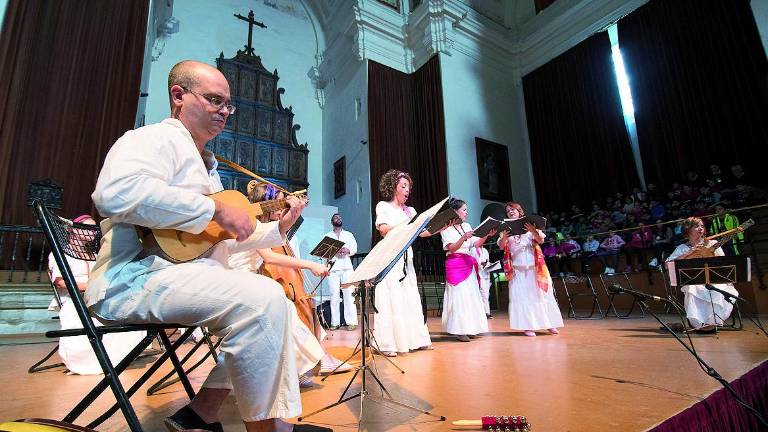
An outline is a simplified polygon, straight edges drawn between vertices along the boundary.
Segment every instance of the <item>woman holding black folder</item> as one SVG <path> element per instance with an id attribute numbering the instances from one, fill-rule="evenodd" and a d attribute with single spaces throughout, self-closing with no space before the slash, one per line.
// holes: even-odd
<path id="1" fill-rule="evenodd" d="M 464 342 L 468 342 L 479 334 L 488 332 L 488 324 L 484 306 L 484 300 L 481 294 L 478 261 L 470 254 L 473 248 L 482 246 L 488 237 L 495 234 L 495 230 L 491 230 L 485 237 L 474 237 L 471 226 L 465 222 L 468 212 L 467 204 L 461 199 L 453 199 L 448 203 L 461 220 L 441 232 L 443 247 L 446 252 L 446 286 L 443 304 L 442 321 L 443 331 L 456 336 L 457 340 Z"/>
<path id="2" fill-rule="evenodd" d="M 523 330 L 526 336 L 536 336 L 535 330 L 546 330 L 551 334 L 559 334 L 557 328 L 564 325 L 560 311 L 555 300 L 552 281 L 545 263 L 540 245 L 544 240 L 545 234 L 530 223 L 524 223 L 527 232 L 521 235 L 511 235 L 506 231 L 501 231 L 498 245 L 504 251 L 503 268 L 509 283 L 509 320 L 511 330 Z M 526 215 L 520 203 L 510 202 L 506 206 L 506 214 L 508 219 L 518 219 Z"/>

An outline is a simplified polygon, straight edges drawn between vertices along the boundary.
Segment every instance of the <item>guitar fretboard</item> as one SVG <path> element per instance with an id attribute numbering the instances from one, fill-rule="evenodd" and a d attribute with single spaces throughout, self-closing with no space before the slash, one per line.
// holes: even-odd
<path id="1" fill-rule="evenodd" d="M 263 214 L 268 214 L 272 212 L 289 208 L 289 207 L 285 198 L 281 199 L 271 200 L 266 201 L 258 202 Z"/>

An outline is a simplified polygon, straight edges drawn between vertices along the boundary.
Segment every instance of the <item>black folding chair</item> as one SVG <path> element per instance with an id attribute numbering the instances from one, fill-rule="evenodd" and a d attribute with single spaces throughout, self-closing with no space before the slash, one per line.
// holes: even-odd
<path id="1" fill-rule="evenodd" d="M 95 261 L 102 234 L 97 226 L 74 223 L 50 212 L 41 201 L 35 201 L 34 208 L 36 215 L 50 245 L 53 256 L 61 272 L 62 276 L 83 328 L 46 332 L 46 337 L 56 338 L 86 335 L 104 374 L 104 378 L 64 417 L 63 421 L 73 423 L 107 387 L 111 388 L 117 403 L 89 424 L 87 428 L 95 428 L 120 408 L 131 431 L 140 432 L 142 428 L 129 399 L 151 376 L 166 360 L 170 359 L 190 399 L 194 397 L 195 393 L 175 353 L 177 348 L 182 345 L 195 328 L 174 324 L 108 325 L 95 327 L 67 261 L 65 255 L 82 260 Z M 166 350 L 126 392 L 118 377 L 151 343 L 155 337 L 159 338 Z M 101 339 L 104 334 L 146 330 L 146 336 L 116 365 L 112 365 Z M 172 344 L 166 334 L 165 329 L 185 328 L 182 335 Z"/>
<path id="2" fill-rule="evenodd" d="M 634 289 L 630 281 L 627 273 L 616 273 L 612 274 L 601 274 L 600 279 L 609 301 L 609 304 L 603 316 L 607 317 L 610 312 L 619 319 L 641 318 L 645 318 L 645 312 L 634 296 L 626 293 L 618 293 L 613 290 L 608 289 L 609 286 L 618 285 L 619 287 L 633 291 Z M 620 314 L 615 305 L 615 300 L 617 296 L 627 296 L 632 298 L 631 305 L 625 314 Z M 632 315 L 636 305 L 640 308 L 640 316 Z"/>
<path id="3" fill-rule="evenodd" d="M 567 276 L 555 278 L 555 286 L 559 281 L 565 293 L 568 303 L 569 308 L 568 317 L 573 319 L 582 320 L 599 319 L 603 318 L 603 311 L 599 302 L 597 293 L 588 274 L 583 276 Z M 581 297 L 591 298 L 591 308 L 589 314 L 585 315 L 578 315 L 574 305 L 575 301 Z M 595 310 L 599 313 L 595 316 Z"/>

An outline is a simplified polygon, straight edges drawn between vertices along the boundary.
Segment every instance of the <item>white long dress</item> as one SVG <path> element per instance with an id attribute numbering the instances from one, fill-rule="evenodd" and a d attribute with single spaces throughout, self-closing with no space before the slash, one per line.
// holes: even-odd
<path id="1" fill-rule="evenodd" d="M 67 369 L 72 373 L 82 375 L 94 375 L 103 373 L 92 347 L 86 336 L 60 337 L 59 342 L 58 354 Z M 105 334 L 102 338 L 102 342 L 111 361 L 116 366 L 146 335 L 145 331 L 128 332 Z M 83 328 L 82 324 L 69 294 L 60 290 L 59 294 L 62 304 L 59 314 L 60 325 L 62 330 Z M 85 284 L 89 276 L 92 263 L 71 257 L 66 256 L 67 262 L 77 283 Z M 48 264 L 51 280 L 54 281 L 62 276 L 52 253 L 48 256 Z M 93 323 L 97 328 L 103 325 L 93 318 Z M 55 301 L 51 304 L 56 306 L 48 309 L 57 310 L 58 306 Z"/>
<path id="2" fill-rule="evenodd" d="M 700 327 L 704 325 L 722 325 L 725 320 L 730 316 L 733 306 L 725 298 L 722 294 L 709 290 L 703 285 L 687 285 L 680 288 L 684 295 L 684 305 L 689 322 L 695 327 Z M 666 261 L 672 261 L 688 252 L 691 248 L 687 243 L 683 243 L 676 248 Z M 737 296 L 738 292 L 732 284 L 712 284 L 714 287 Z M 715 256 L 723 256 L 724 254 L 721 248 L 715 250 Z M 710 240 L 708 246 L 715 245 L 716 241 Z"/>
<path id="3" fill-rule="evenodd" d="M 553 288 L 545 292 L 536 285 L 535 254 L 533 244 L 533 236 L 530 232 L 519 236 L 510 236 L 507 244 L 510 251 L 514 274 L 512 279 L 509 283 L 509 316 L 510 328 L 514 330 L 537 330 L 564 327 L 561 313 L 555 300 Z M 539 231 L 540 236 L 544 237 L 544 233 Z"/>
<path id="4" fill-rule="evenodd" d="M 488 325 L 485 308 L 477 273 L 473 267 L 469 276 L 457 285 L 453 285 L 447 282 L 443 301 L 442 322 L 442 328 L 445 332 L 456 335 L 473 335 L 488 332 Z M 447 256 L 457 253 L 471 256 L 470 251 L 479 238 L 473 236 L 463 242 L 460 248 L 453 252 L 447 251 L 447 245 L 460 241 L 462 234 L 472 229 L 468 223 L 463 223 L 446 229 L 441 232 L 442 243 Z"/>
<path id="5" fill-rule="evenodd" d="M 286 297 L 285 300 L 289 306 L 291 323 L 292 328 L 291 333 L 295 348 L 296 363 L 296 367 L 299 374 L 303 374 L 313 369 L 322 358 L 325 353 L 318 339 L 313 333 L 299 317 L 295 306 L 291 300 Z M 244 251 L 230 254 L 228 260 L 229 267 L 236 270 L 257 273 L 263 264 L 263 258 L 255 251 Z M 321 329 L 320 340 L 324 339 L 326 335 L 325 331 Z M 254 287 L 255 290 L 260 287 Z"/>
<path id="6" fill-rule="evenodd" d="M 375 288 L 375 306 L 378 312 L 375 316 L 374 331 L 375 342 L 379 350 L 384 351 L 403 352 L 431 345 L 431 340 L 424 319 L 415 270 L 413 264 L 413 251 L 409 246 L 406 262 L 402 256 L 386 276 Z M 394 226 L 408 220 L 417 213 L 412 207 L 408 207 L 409 214 L 382 201 L 376 205 L 376 219 L 375 223 L 377 227 L 383 224 Z"/>
<path id="7" fill-rule="evenodd" d="M 484 303 L 485 314 L 490 316 L 490 310 L 489 297 L 491 285 L 491 272 L 489 272 L 487 266 L 485 270 L 482 263 L 486 263 L 488 267 L 489 255 L 488 250 L 484 247 L 474 247 L 470 249 L 471 254 L 477 261 L 479 266 L 480 288 L 481 296 Z"/>

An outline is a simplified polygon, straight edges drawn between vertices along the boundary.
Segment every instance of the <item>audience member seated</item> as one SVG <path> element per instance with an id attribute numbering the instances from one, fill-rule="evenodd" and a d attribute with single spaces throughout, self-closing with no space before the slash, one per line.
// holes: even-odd
<path id="1" fill-rule="evenodd" d="M 674 235 L 674 231 L 672 225 L 663 223 L 662 219 L 658 219 L 653 229 L 653 236 L 652 245 L 654 256 L 649 263 L 650 267 L 660 266 L 664 260 L 664 256 L 669 254 L 672 250 L 672 243 Z"/>
<path id="2" fill-rule="evenodd" d="M 626 266 L 623 272 L 628 273 L 632 271 L 634 266 L 634 271 L 641 271 L 645 262 L 645 253 L 646 249 L 650 248 L 652 240 L 652 233 L 643 223 L 639 223 L 637 229 L 631 233 L 631 237 L 624 247 L 626 258 Z"/>
<path id="3" fill-rule="evenodd" d="M 597 254 L 601 261 L 605 265 L 604 273 L 610 274 L 611 273 L 615 273 L 615 271 L 618 266 L 618 257 L 625 242 L 622 238 L 613 231 L 610 231 L 607 237 L 600 243 L 600 249 Z M 608 264 L 610 258 L 610 265 Z"/>

